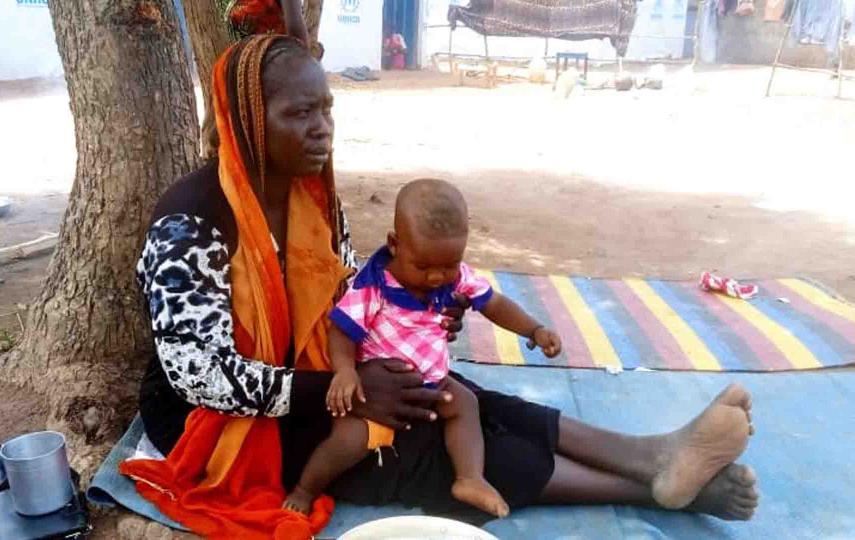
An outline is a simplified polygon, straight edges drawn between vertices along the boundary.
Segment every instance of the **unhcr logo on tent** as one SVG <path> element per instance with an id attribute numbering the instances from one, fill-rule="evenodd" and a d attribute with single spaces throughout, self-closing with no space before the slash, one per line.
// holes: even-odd
<path id="1" fill-rule="evenodd" d="M 345 24 L 359 24 L 360 20 L 360 16 L 356 12 L 359 7 L 359 0 L 340 0 L 340 5 L 342 13 L 339 14 L 337 18 L 340 23 Z"/>

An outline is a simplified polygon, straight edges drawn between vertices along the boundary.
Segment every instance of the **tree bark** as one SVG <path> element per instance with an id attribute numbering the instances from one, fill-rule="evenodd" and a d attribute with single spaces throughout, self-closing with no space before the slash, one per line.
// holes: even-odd
<path id="1" fill-rule="evenodd" d="M 189 33 L 204 99 L 205 111 L 209 111 L 211 90 L 210 86 L 213 67 L 218 57 L 231 44 L 225 20 L 215 0 L 183 0 L 183 5 Z"/>
<path id="2" fill-rule="evenodd" d="M 60 230 L 59 245 L 50 264 L 42 292 L 31 308 L 21 344 L 0 361 L 0 376 L 13 382 L 28 383 L 48 396 L 48 427 L 61 431 L 68 437 L 72 461 L 82 474 L 91 473 L 136 410 L 140 374 L 152 352 L 150 328 L 135 279 L 134 270 L 150 215 L 159 196 L 174 180 L 196 167 L 198 128 L 193 89 L 172 0 L 51 0 L 49 4 L 74 118 L 78 156 L 74 183 Z"/>

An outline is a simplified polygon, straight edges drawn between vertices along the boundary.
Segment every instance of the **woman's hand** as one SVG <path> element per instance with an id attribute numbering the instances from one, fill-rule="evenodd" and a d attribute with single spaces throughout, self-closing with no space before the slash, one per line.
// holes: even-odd
<path id="1" fill-rule="evenodd" d="M 449 307 L 443 309 L 442 314 L 445 318 L 441 324 L 442 328 L 448 332 L 447 336 L 447 340 L 451 342 L 455 341 L 459 332 L 463 329 L 462 320 L 466 310 L 471 306 L 471 302 L 464 296 L 458 293 L 453 293 L 453 297 L 458 305 Z"/>
<path id="2" fill-rule="evenodd" d="M 352 413 L 360 417 L 371 420 L 397 430 L 410 428 L 409 421 L 435 421 L 438 414 L 431 408 L 439 401 L 450 402 L 452 398 L 450 393 L 437 389 L 424 388 L 421 375 L 415 371 L 411 365 L 397 359 L 373 359 L 360 365 L 357 369 L 365 394 L 366 402 L 355 400 Z"/>

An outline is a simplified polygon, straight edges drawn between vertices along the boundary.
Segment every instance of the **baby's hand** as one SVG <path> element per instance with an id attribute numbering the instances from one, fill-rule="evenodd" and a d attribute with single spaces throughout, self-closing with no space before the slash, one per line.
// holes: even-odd
<path id="1" fill-rule="evenodd" d="M 536 329 L 527 345 L 530 350 L 537 346 L 541 348 L 545 356 L 552 358 L 558 355 L 561 351 L 562 346 L 560 337 L 553 331 L 541 326 Z"/>
<path id="2" fill-rule="evenodd" d="M 362 402 L 366 400 L 359 376 L 354 368 L 349 368 L 341 369 L 334 375 L 329 388 L 326 401 L 327 409 L 331 412 L 333 417 L 344 417 L 348 412 L 352 410 L 352 400 L 355 392 L 357 398 Z"/>

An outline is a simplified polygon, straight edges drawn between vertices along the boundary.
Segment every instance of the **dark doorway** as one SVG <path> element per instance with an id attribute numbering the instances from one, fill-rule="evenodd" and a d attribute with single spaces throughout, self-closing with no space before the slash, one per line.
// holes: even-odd
<path id="1" fill-rule="evenodd" d="M 419 68 L 418 55 L 418 16 L 419 0 L 384 0 L 383 19 L 384 61 L 384 67 L 389 68 L 392 62 L 385 57 L 385 45 L 389 37 L 395 34 L 400 34 L 403 38 L 406 45 L 405 55 L 405 67 L 410 70 Z"/>

